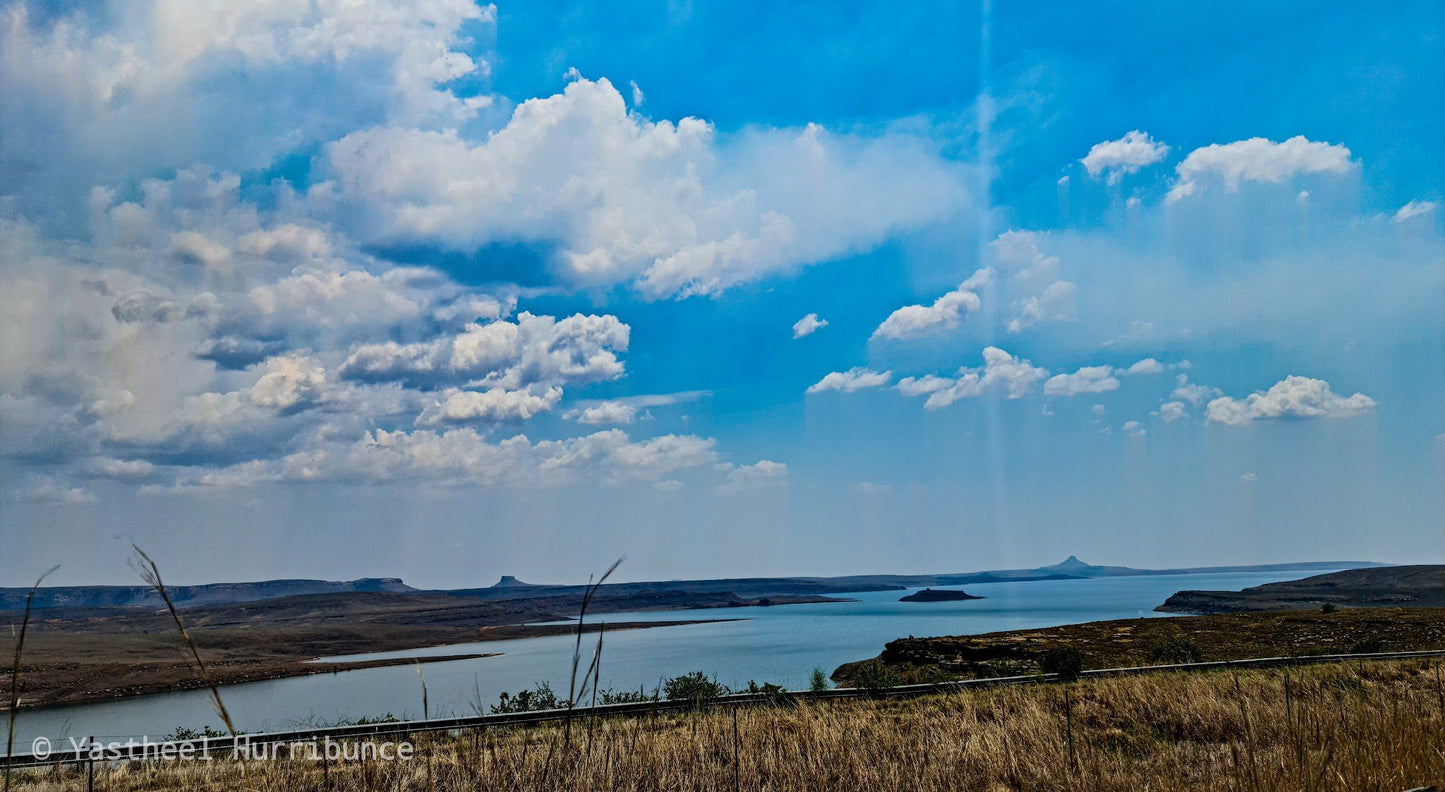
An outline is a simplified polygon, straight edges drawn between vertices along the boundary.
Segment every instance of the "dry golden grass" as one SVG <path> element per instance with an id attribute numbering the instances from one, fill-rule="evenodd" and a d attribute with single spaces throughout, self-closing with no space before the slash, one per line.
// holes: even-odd
<path id="1" fill-rule="evenodd" d="M 1445 788 L 1445 697 L 1437 661 L 1337 664 L 1288 670 L 1167 674 L 976 691 L 897 701 L 843 701 L 574 723 L 569 746 L 560 727 L 512 728 L 420 739 L 417 758 L 407 763 L 355 763 L 325 768 L 314 762 L 252 762 L 244 776 L 236 763 L 137 763 L 97 769 L 98 790 L 445 790 L 945 790 L 1321 790 L 1394 792 L 1433 784 Z M 84 789 L 83 770 L 26 772 L 19 790 Z"/>

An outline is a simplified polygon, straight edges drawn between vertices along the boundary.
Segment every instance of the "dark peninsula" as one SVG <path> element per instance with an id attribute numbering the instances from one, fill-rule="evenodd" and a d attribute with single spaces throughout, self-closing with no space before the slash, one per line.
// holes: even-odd
<path id="1" fill-rule="evenodd" d="M 1237 591 L 1210 591 L 1188 590 L 1175 593 L 1155 610 L 1161 612 L 1203 614 L 1311 609 L 1326 607 L 1350 608 L 1411 607 L 1445 607 L 1445 565 L 1417 565 L 1346 570 L 1297 580 L 1266 584 Z"/>

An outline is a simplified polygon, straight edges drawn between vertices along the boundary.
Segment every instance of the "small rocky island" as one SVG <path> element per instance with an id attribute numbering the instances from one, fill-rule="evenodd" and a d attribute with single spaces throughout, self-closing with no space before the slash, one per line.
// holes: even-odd
<path id="1" fill-rule="evenodd" d="M 900 598 L 899 602 L 941 602 L 983 599 L 983 597 L 969 594 L 960 590 L 937 590 L 926 588 Z"/>

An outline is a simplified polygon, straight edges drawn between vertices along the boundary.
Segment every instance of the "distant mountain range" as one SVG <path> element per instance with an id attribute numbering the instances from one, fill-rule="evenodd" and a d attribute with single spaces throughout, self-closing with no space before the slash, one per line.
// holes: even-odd
<path id="1" fill-rule="evenodd" d="M 602 586 L 607 597 L 652 599 L 660 595 L 728 592 L 742 598 L 837 594 L 996 582 L 1054 580 L 1127 576 L 1272 571 L 1289 572 L 1381 567 L 1387 565 L 1370 562 L 1349 561 L 1164 569 L 1141 569 L 1118 566 L 1095 566 L 1072 555 L 1060 563 L 1036 568 L 919 575 L 861 575 L 830 577 L 790 577 L 711 579 L 615 583 Z M 181 607 L 251 602 L 281 597 L 356 592 L 379 592 L 450 595 L 493 600 L 510 600 L 573 595 L 585 588 L 580 585 L 530 584 L 508 574 L 490 587 L 449 590 L 425 590 L 412 588 L 396 578 L 367 578 L 353 581 L 285 580 L 176 586 L 169 589 L 174 602 Z M 154 608 L 163 605 L 159 596 L 147 586 L 66 586 L 40 588 L 34 601 L 35 608 Z M 28 588 L 0 588 L 0 610 L 23 609 Z"/>
<path id="2" fill-rule="evenodd" d="M 173 586 L 166 587 L 173 601 L 178 607 L 242 603 L 289 596 L 359 592 L 382 592 L 405 593 L 417 591 L 396 578 L 365 578 L 351 581 L 333 581 L 297 579 Z M 152 587 L 139 586 L 83 586 L 43 587 L 36 592 L 34 608 L 64 608 L 123 607 L 154 608 L 163 607 L 163 600 Z M 23 610 L 29 590 L 22 588 L 0 588 L 0 610 Z"/>

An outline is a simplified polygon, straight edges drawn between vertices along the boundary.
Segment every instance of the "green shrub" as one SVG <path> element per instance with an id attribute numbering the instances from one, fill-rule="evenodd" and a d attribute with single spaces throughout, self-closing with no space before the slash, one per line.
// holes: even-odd
<path id="1" fill-rule="evenodd" d="M 828 677 L 822 668 L 815 667 L 810 674 L 810 682 L 809 689 L 813 692 L 821 692 L 830 689 L 830 682 Z"/>
<path id="2" fill-rule="evenodd" d="M 531 690 L 523 690 L 514 695 L 505 692 L 501 692 L 499 703 L 491 707 L 492 714 L 504 714 L 566 708 L 568 704 L 567 699 L 559 699 L 548 683 L 542 682 Z"/>
<path id="3" fill-rule="evenodd" d="M 1326 602 L 1320 605 L 1320 611 L 1325 614 L 1332 614 L 1337 611 L 1337 607 L 1335 604 Z"/>
<path id="4" fill-rule="evenodd" d="M 1171 637 L 1155 643 L 1149 650 L 1149 660 L 1154 663 L 1167 664 L 1195 663 L 1202 661 L 1203 653 L 1199 646 L 1191 639 L 1184 637 Z"/>
<path id="5" fill-rule="evenodd" d="M 862 663 L 850 672 L 849 677 L 855 687 L 875 694 L 902 684 L 903 680 L 897 673 L 881 662 L 875 659 Z"/>
<path id="6" fill-rule="evenodd" d="M 1081 651 L 1075 647 L 1067 645 L 1060 645 L 1049 648 L 1038 657 L 1038 664 L 1042 673 L 1056 675 L 1060 681 L 1072 681 L 1078 679 L 1083 668 L 1083 660 Z"/>
<path id="7" fill-rule="evenodd" d="M 362 716 L 356 719 L 353 725 L 373 725 L 397 723 L 401 720 L 389 711 L 383 715 L 377 716 Z"/>
<path id="8" fill-rule="evenodd" d="M 204 738 L 211 739 L 228 736 L 228 733 L 215 729 L 209 725 L 205 725 L 199 730 L 186 727 L 180 727 L 162 739 L 169 741 L 192 741 Z"/>
<path id="9" fill-rule="evenodd" d="M 598 704 L 609 704 L 642 703 L 656 700 L 657 694 L 648 694 L 640 687 L 637 691 L 614 691 L 610 689 L 599 691 L 598 696 Z"/>
<path id="10" fill-rule="evenodd" d="M 759 683 L 750 680 L 746 689 L 742 692 L 763 697 L 774 704 L 783 704 L 791 702 L 791 698 L 787 689 L 779 685 L 771 683 Z"/>
<path id="11" fill-rule="evenodd" d="M 688 701 L 696 705 L 704 704 L 730 693 L 729 688 L 707 677 L 701 670 L 667 680 L 663 687 L 663 697 L 668 700 L 679 701 Z"/>

